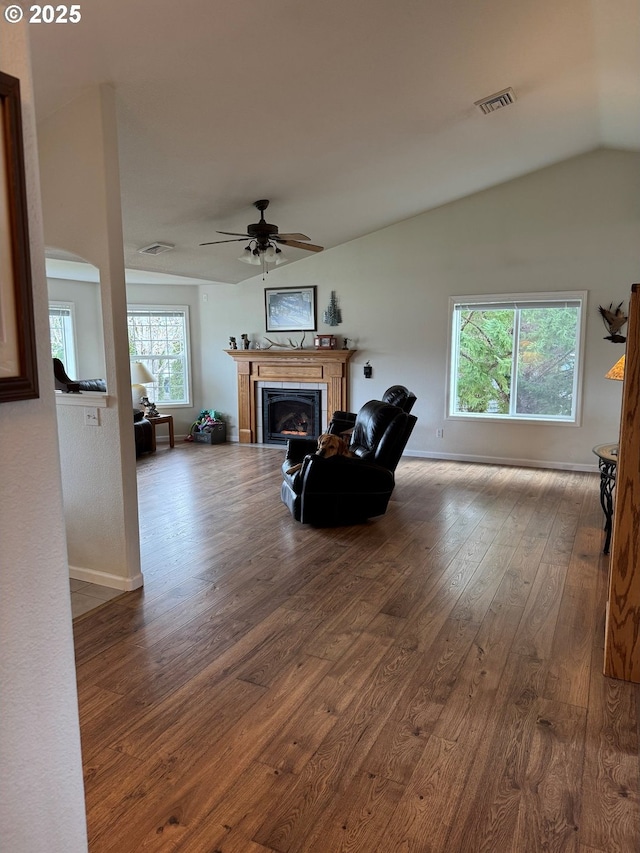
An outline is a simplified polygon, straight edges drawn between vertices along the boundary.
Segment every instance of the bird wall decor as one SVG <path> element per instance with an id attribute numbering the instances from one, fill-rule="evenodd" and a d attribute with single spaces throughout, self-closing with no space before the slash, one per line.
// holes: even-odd
<path id="1" fill-rule="evenodd" d="M 626 341 L 626 337 L 620 334 L 620 330 L 626 323 L 628 318 L 622 310 L 621 307 L 623 303 L 621 302 L 615 309 L 612 302 L 608 308 L 603 308 L 603 306 L 599 306 L 598 310 L 609 333 L 604 339 L 612 342 L 623 343 Z"/>

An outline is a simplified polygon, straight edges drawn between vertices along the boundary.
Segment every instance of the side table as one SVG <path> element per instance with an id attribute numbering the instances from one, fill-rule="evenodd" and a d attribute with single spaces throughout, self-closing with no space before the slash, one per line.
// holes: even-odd
<path id="1" fill-rule="evenodd" d="M 609 554 L 609 549 L 612 531 L 613 507 L 613 490 L 615 486 L 618 455 L 618 444 L 604 444 L 593 447 L 593 452 L 598 458 L 600 474 L 600 499 L 605 519 L 604 529 L 605 533 L 605 541 L 603 549 L 603 554 Z"/>
<path id="2" fill-rule="evenodd" d="M 169 440 L 170 448 L 174 448 L 175 443 L 174 438 L 174 433 L 173 416 L 169 415 L 160 415 L 162 416 L 148 418 L 152 426 L 152 446 L 151 448 L 152 452 L 156 452 L 156 426 L 163 424 L 167 424 L 168 426 Z"/>

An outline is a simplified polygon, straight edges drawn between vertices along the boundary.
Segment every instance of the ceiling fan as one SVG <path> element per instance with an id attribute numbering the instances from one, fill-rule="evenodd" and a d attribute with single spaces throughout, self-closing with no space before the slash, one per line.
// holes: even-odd
<path id="1" fill-rule="evenodd" d="M 311 239 L 302 233 L 292 233 L 280 234 L 277 226 L 266 222 L 264 216 L 264 212 L 269 204 L 269 200 L 263 199 L 254 202 L 254 206 L 260 211 L 261 217 L 258 223 L 248 225 L 246 234 L 219 231 L 215 233 L 231 236 L 235 239 L 207 242 L 199 245 L 204 246 L 230 242 L 239 242 L 249 239 L 249 244 L 245 247 L 244 256 L 240 259 L 255 264 L 260 264 L 263 259 L 268 263 L 278 263 L 281 259 L 282 252 L 278 245 L 293 247 L 315 252 L 323 251 L 323 247 L 307 242 Z"/>

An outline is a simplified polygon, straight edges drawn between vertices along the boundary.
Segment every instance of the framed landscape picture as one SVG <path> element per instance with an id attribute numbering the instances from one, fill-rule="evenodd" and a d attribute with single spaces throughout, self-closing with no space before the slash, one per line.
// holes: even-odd
<path id="1" fill-rule="evenodd" d="M 0 403 L 39 397 L 38 385 L 29 243 L 19 80 L 0 71 Z"/>
<path id="2" fill-rule="evenodd" d="M 271 332 L 306 331 L 316 331 L 316 286 L 297 288 L 265 288 L 265 311 L 266 331 Z"/>

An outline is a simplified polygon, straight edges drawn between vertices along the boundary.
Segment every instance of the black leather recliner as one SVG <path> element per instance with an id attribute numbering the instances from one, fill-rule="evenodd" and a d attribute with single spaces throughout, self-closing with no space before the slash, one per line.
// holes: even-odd
<path id="1" fill-rule="evenodd" d="M 382 397 L 382 402 L 388 403 L 400 408 L 405 412 L 410 413 L 417 399 L 415 394 L 402 385 L 392 385 L 384 393 Z M 356 421 L 356 413 L 341 411 L 334 412 L 327 429 L 328 433 L 341 435 L 352 431 Z"/>
<path id="2" fill-rule="evenodd" d="M 282 468 L 284 477 L 281 489 L 281 498 L 296 520 L 320 526 L 345 525 L 363 522 L 368 518 L 384 514 L 395 485 L 394 472 L 413 429 L 417 418 L 398 407 L 381 401 L 368 401 L 356 416 L 350 446 L 353 457 L 337 456 L 326 458 L 315 455 L 317 443 L 310 439 L 294 438 L 289 441 L 286 458 Z M 298 463 L 302 463 L 301 469 L 291 475 L 286 471 Z"/>

